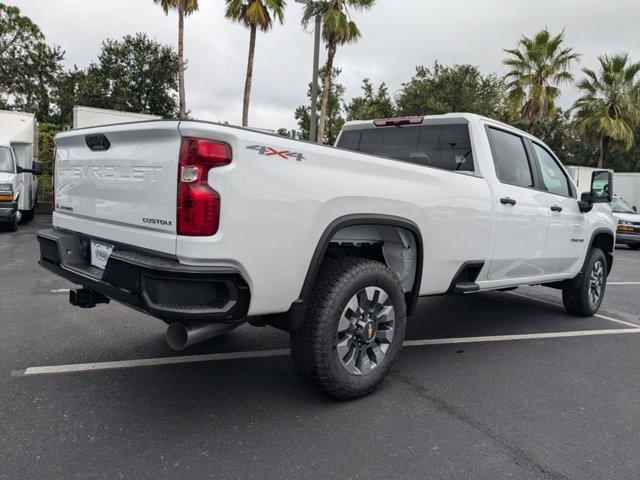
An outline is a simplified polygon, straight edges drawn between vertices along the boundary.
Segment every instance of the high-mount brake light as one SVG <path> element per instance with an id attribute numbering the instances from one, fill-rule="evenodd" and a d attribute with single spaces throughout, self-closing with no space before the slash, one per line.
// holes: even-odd
<path id="1" fill-rule="evenodd" d="M 376 127 L 395 126 L 422 124 L 424 119 L 424 116 L 413 116 L 409 117 L 401 117 L 385 119 L 376 120 L 373 122 Z"/>
<path id="2" fill-rule="evenodd" d="M 209 140 L 186 137 L 182 139 L 179 160 L 177 208 L 177 234 L 185 236 L 211 236 L 216 234 L 219 228 L 220 214 L 220 194 L 208 185 L 208 174 L 210 169 L 230 164 L 232 160 L 232 150 L 228 144 Z"/>

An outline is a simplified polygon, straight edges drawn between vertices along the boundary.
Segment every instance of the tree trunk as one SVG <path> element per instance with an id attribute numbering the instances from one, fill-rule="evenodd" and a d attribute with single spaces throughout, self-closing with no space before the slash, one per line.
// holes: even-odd
<path id="1" fill-rule="evenodd" d="M 609 148 L 610 140 L 608 136 L 604 135 L 601 137 L 601 141 L 600 156 L 598 161 L 597 168 L 603 168 L 607 162 L 609 154 Z"/>
<path id="2" fill-rule="evenodd" d="M 529 134 L 533 135 L 535 134 L 535 130 L 536 126 L 535 121 L 532 120 L 528 127 L 528 130 L 527 130 Z"/>
<path id="3" fill-rule="evenodd" d="M 317 142 L 320 144 L 324 144 L 324 138 L 326 127 L 329 97 L 330 95 L 332 83 L 332 73 L 334 60 L 337 48 L 335 44 L 329 44 L 327 61 L 325 67 L 323 89 L 321 101 L 321 109 L 318 124 Z"/>
<path id="4" fill-rule="evenodd" d="M 179 20 L 178 37 L 179 70 L 179 116 L 182 120 L 186 118 L 185 80 L 185 73 L 184 48 L 184 23 L 185 9 L 184 0 L 179 2 L 178 15 Z"/>
<path id="5" fill-rule="evenodd" d="M 251 25 L 250 34 L 250 39 L 246 77 L 243 104 L 243 111 L 242 124 L 245 128 L 248 125 L 249 108 L 252 84 L 253 70 L 257 29 L 256 24 Z"/>

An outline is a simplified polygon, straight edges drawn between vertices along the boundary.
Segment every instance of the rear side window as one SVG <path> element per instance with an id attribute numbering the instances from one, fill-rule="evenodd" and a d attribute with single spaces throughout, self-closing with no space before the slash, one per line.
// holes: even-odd
<path id="1" fill-rule="evenodd" d="M 351 150 L 357 150 L 360 143 L 361 135 L 361 131 L 357 130 L 348 130 L 341 133 L 338 146 L 341 148 Z"/>
<path id="2" fill-rule="evenodd" d="M 532 173 L 523 140 L 520 136 L 500 130 L 489 128 L 488 133 L 493 157 L 497 175 L 501 182 L 528 188 L 534 186 Z"/>
<path id="3" fill-rule="evenodd" d="M 474 162 L 469 133 L 468 125 L 425 125 L 397 127 L 383 127 L 344 131 L 336 147 L 397 159 L 416 164 L 454 171 L 474 172 Z"/>

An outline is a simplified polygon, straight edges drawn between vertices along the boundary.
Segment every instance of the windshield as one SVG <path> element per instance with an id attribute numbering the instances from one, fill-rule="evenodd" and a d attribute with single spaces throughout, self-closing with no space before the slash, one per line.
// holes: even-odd
<path id="1" fill-rule="evenodd" d="M 9 173 L 15 173 L 13 157 L 10 148 L 6 147 L 0 147 L 0 172 Z"/>
<path id="2" fill-rule="evenodd" d="M 613 212 L 618 213 L 631 213 L 631 214 L 635 213 L 632 207 L 626 202 L 620 198 L 616 197 L 614 197 L 612 203 L 612 208 Z"/>

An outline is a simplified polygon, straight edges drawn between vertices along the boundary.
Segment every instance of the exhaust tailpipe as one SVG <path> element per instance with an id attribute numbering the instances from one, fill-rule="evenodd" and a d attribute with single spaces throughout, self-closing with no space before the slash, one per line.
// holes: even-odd
<path id="1" fill-rule="evenodd" d="M 170 324 L 166 333 L 166 340 L 170 347 L 175 350 L 182 350 L 186 348 L 213 338 L 235 329 L 239 325 L 188 320 L 190 321 L 183 321 Z"/>

